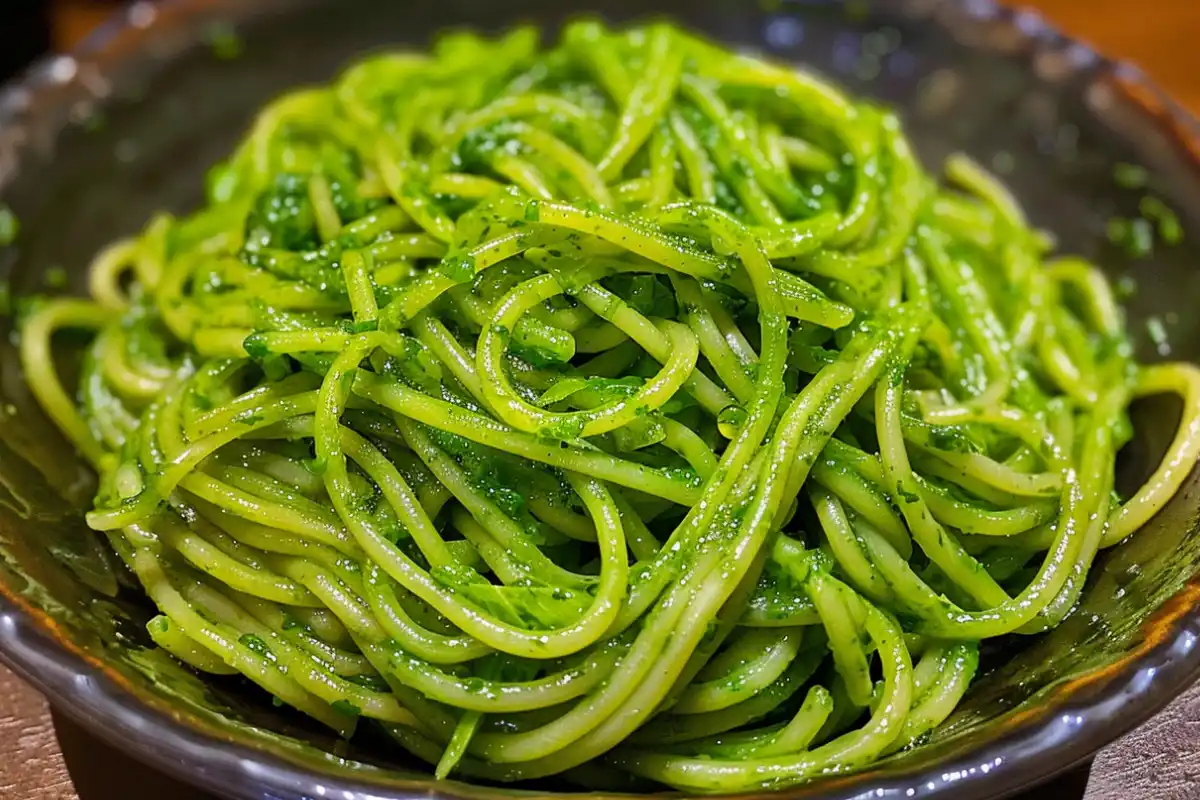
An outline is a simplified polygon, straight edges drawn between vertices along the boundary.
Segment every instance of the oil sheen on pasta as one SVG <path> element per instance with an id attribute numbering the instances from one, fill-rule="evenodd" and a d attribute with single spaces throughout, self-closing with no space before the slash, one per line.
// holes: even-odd
<path id="1" fill-rule="evenodd" d="M 331 85 L 295 91 L 266 107 L 234 154 L 211 171 L 204 205 L 186 217 L 156 216 L 140 234 L 100 252 L 91 268 L 91 299 L 53 299 L 26 320 L 20 335 L 24 370 L 41 404 L 101 475 L 90 526 L 102 532 L 160 611 L 148 630 L 159 645 L 201 672 L 240 673 L 280 700 L 348 736 L 357 724 L 376 724 L 439 774 L 492 782 L 560 775 L 581 786 L 722 792 L 781 787 L 860 767 L 926 739 L 952 712 L 976 673 L 980 639 L 1050 629 L 1072 610 L 1097 551 L 1124 540 L 1171 497 L 1196 459 L 1200 379 L 1193 366 L 1134 364 L 1122 319 L 1103 274 L 1079 258 L 1055 257 L 1006 189 L 964 156 L 950 159 L 941 184 L 916 161 L 895 114 L 786 66 L 728 52 L 664 24 L 619 31 L 579 21 L 548 47 L 528 28 L 494 39 L 449 34 L 427 54 L 385 53 L 356 63 Z M 1114 494 L 1114 454 L 1133 434 L 1125 410 L 1136 396 L 1180 393 L 1187 413 L 1157 473 L 1131 498 Z M 55 373 L 49 339 L 62 327 L 94 332 L 77 380 Z"/>

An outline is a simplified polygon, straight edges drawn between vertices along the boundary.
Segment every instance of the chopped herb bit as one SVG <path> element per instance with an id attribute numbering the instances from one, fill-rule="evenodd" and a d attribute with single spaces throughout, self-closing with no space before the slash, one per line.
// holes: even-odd
<path id="1" fill-rule="evenodd" d="M 356 705 L 344 699 L 338 699 L 329 705 L 336 711 L 346 716 L 357 717 L 361 715 L 361 709 Z"/>
<path id="2" fill-rule="evenodd" d="M 1113 169 L 1113 177 L 1118 186 L 1129 189 L 1135 189 L 1144 188 L 1149 182 L 1149 172 L 1143 167 L 1128 163 L 1117 163 Z"/>
<path id="3" fill-rule="evenodd" d="M 234 422 L 247 426 L 254 426 L 260 424 L 264 418 L 263 415 L 252 412 L 244 412 L 233 417 Z"/>
<path id="4" fill-rule="evenodd" d="M 380 676 L 364 674 L 365 675 L 354 675 L 344 677 L 349 682 L 361 686 L 372 691 L 381 692 L 388 692 L 389 688 L 386 682 Z"/>
<path id="5" fill-rule="evenodd" d="M 243 635 L 238 639 L 239 643 L 256 653 L 263 656 L 270 656 L 270 649 L 264 640 L 255 634 L 248 633 Z"/>
<path id="6" fill-rule="evenodd" d="M 1122 250 L 1128 257 L 1138 259 L 1147 257 L 1153 253 L 1154 232 L 1151 223 L 1143 217 L 1130 220 L 1119 218 L 1114 218 L 1109 221 L 1107 228 L 1107 235 L 1110 242 Z"/>
<path id="7" fill-rule="evenodd" d="M 20 223 L 18 218 L 6 204 L 0 203 L 0 246 L 8 246 L 15 242 L 20 232 Z"/>
<path id="8" fill-rule="evenodd" d="M 291 366 L 287 356 L 275 354 L 270 354 L 261 360 L 262 369 L 266 379 L 273 382 L 281 380 L 291 374 Z"/>
<path id="9" fill-rule="evenodd" d="M 44 280 L 47 287 L 54 289 L 60 289 L 66 286 L 68 281 L 68 276 L 66 271 L 63 267 L 55 265 L 47 269 L 44 275 Z"/>
<path id="10" fill-rule="evenodd" d="M 237 58 L 242 54 L 244 45 L 242 40 L 229 23 L 218 23 L 211 27 L 208 34 L 208 40 L 214 56 L 222 60 L 232 60 Z"/>
<path id="11" fill-rule="evenodd" d="M 1183 240 L 1182 226 L 1176 213 L 1157 197 L 1147 196 L 1142 199 L 1139 205 L 1139 211 L 1145 219 L 1156 223 L 1159 236 L 1166 244 L 1177 245 Z"/>
<path id="12" fill-rule="evenodd" d="M 242 346 L 250 358 L 257 360 L 263 359 L 271 354 L 270 348 L 266 343 L 265 337 L 260 333 L 256 333 L 248 336 L 243 340 Z"/>

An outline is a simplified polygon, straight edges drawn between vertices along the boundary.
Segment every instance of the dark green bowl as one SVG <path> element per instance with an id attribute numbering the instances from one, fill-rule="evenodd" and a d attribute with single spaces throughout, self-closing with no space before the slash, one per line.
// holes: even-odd
<path id="1" fill-rule="evenodd" d="M 78 56 L 50 59 L 0 94 L 0 196 L 23 222 L 18 246 L 0 249 L 0 272 L 16 296 L 83 289 L 83 267 L 102 244 L 137 230 L 157 208 L 181 211 L 200 200 L 204 168 L 227 152 L 260 105 L 289 86 L 328 79 L 353 56 L 381 46 L 424 45 L 441 28 L 467 24 L 493 30 L 529 18 L 552 28 L 576 10 L 594 10 L 617 21 L 658 11 L 728 42 L 796 60 L 900 109 L 927 164 L 961 148 L 1005 175 L 1036 223 L 1057 233 L 1065 249 L 1092 257 L 1138 288 L 1126 305 L 1144 359 L 1200 356 L 1200 248 L 1200 126 L 1127 66 L 1112 63 L 1029 16 L 1000 11 L 987 2 L 884 0 L 852 3 L 778 2 L 763 7 L 732 0 L 596 1 L 579 5 L 543 0 L 443 0 L 439 3 L 187 0 L 157 7 L 141 2 L 96 35 Z M 202 679 L 151 647 L 142 627 L 151 610 L 143 596 L 118 588 L 104 545 L 82 524 L 93 478 L 31 401 L 7 335 L 0 351 L 0 657 L 49 697 L 54 706 L 109 742 L 183 779 L 234 798 L 383 798 L 514 794 L 452 782 L 436 783 L 381 740 L 338 741 L 282 709 L 241 679 Z M 1152 714 L 1200 675 L 1199 500 L 1194 480 L 1140 532 L 1096 563 L 1080 608 L 1051 635 L 1002 642 L 958 711 L 928 744 L 861 771 L 779 794 L 791 798 L 998 798 L 1068 768 Z M 1190 235 L 1185 243 L 1131 263 L 1107 243 L 1104 226 L 1113 215 L 1133 215 L 1143 191 L 1119 188 L 1112 177 L 1115 163 L 1145 164 L 1154 193 L 1178 208 Z M 1179 409 L 1164 399 L 1135 407 L 1138 438 L 1121 456 L 1121 477 L 1130 485 L 1144 477 L 1174 431 Z M 230 25 L 243 44 L 240 56 L 227 59 Z M 66 268 L 69 287 L 49 286 L 60 270 Z"/>

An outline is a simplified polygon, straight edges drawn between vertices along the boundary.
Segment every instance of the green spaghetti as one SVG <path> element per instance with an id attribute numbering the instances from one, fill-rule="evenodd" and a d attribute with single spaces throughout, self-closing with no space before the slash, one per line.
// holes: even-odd
<path id="1" fill-rule="evenodd" d="M 558 775 L 587 787 L 656 785 L 708 793 L 782 787 L 857 768 L 922 741 L 953 712 L 976 672 L 980 639 L 1050 629 L 1072 611 L 1098 550 L 1123 541 L 1171 498 L 1200 453 L 1200 372 L 1190 365 L 1135 365 L 1119 309 L 1101 272 L 1079 258 L 1051 258 L 1049 237 L 1031 227 L 1006 189 L 964 156 L 950 159 L 942 186 L 918 165 L 895 114 L 786 67 L 731 53 L 662 24 L 614 32 L 585 20 L 544 49 L 530 28 L 495 39 L 449 34 L 427 55 L 394 52 L 361 60 L 331 86 L 299 90 L 266 107 L 232 157 L 211 170 L 206 202 L 190 216 L 154 218 L 141 234 L 101 252 L 90 269 L 91 299 L 51 299 L 21 327 L 22 365 L 39 402 L 101 475 L 90 526 L 104 534 L 160 612 L 148 625 L 155 643 L 201 672 L 243 675 L 286 704 L 348 736 L 365 717 L 437 771 L 491 783 Z M 1181 394 L 1185 417 L 1157 472 L 1132 498 L 1114 493 L 1115 453 L 1133 435 L 1126 410 L 1135 397 Z M 77 376 L 59 379 L 50 341 L 64 327 L 94 332 Z"/>

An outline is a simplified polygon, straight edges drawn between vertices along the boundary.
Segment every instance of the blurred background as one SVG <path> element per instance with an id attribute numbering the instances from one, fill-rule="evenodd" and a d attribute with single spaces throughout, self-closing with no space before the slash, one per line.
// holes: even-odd
<path id="1" fill-rule="evenodd" d="M 66 720 L 51 715 L 43 700 L 0 666 L 0 798 L 28 800 L 133 800 L 168 797 L 172 800 L 216 800 L 153 773 L 91 737 Z M 1137 63 L 1160 86 L 1195 113 L 1200 114 L 1200 0 L 1024 0 L 1015 4 L 1033 9 L 1074 38 L 1084 40 L 1108 55 Z M 1187 795 L 1165 794 L 1155 788 L 1163 772 L 1183 771 L 1200 779 L 1200 690 L 1193 690 L 1160 716 L 1100 754 L 1095 761 L 1021 798 L 1025 800 L 1120 800 L 1145 797 L 1185 800 L 1200 797 L 1200 783 L 1192 783 Z M 122 0 L 0 0 L 0 81 L 7 80 L 43 53 L 72 49 L 123 4 Z M 798 3 L 837 2 L 833 0 L 783 0 Z"/>
<path id="2" fill-rule="evenodd" d="M 1071 35 L 1086 40 L 1105 53 L 1138 63 L 1167 91 L 1195 111 L 1200 112 L 1200 72 L 1197 68 L 1196 46 L 1200 35 L 1200 0 L 1025 0 L 1011 4 L 1033 8 Z M 8 76 L 48 49 L 70 49 L 124 2 L 120 0 L 3 0 L 0 21 L 0 79 Z"/>

